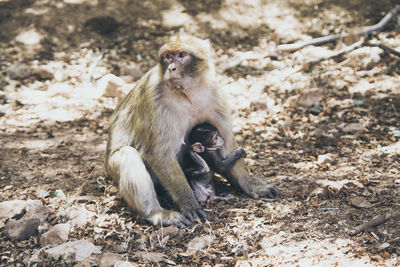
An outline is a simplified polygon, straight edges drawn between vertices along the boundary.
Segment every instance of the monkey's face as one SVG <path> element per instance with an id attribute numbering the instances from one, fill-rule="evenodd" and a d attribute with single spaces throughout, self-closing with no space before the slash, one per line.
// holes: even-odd
<path id="1" fill-rule="evenodd" d="M 189 85 L 193 78 L 194 71 L 195 59 L 191 54 L 184 51 L 178 51 L 174 52 L 168 52 L 164 53 L 161 57 L 161 61 L 162 69 L 164 73 L 164 80 L 170 84 L 172 88 L 180 90 L 184 89 Z"/>
<path id="2" fill-rule="evenodd" d="M 212 136 L 211 140 L 210 145 L 213 149 L 217 149 L 216 150 L 221 148 L 224 144 L 224 142 L 222 138 L 221 137 L 218 132 L 215 132 Z"/>
<path id="3" fill-rule="evenodd" d="M 221 148 L 224 144 L 224 141 L 219 134 L 218 130 L 213 126 L 208 124 L 203 124 L 195 127 L 192 131 L 189 137 L 189 141 L 193 144 L 202 144 L 206 149 L 211 150 L 217 150 Z"/>

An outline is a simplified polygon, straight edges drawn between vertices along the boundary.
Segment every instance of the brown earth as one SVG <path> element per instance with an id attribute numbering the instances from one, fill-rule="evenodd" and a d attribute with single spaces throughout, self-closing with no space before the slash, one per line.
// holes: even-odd
<path id="1" fill-rule="evenodd" d="M 115 252 L 136 265 L 166 265 L 174 263 L 186 265 L 289 266 L 350 266 L 398 266 L 400 257 L 400 67 L 399 58 L 376 47 L 364 46 L 344 55 L 312 64 L 306 63 L 343 46 L 347 40 L 287 53 L 274 52 L 277 45 L 342 32 L 376 23 L 395 6 L 397 0 L 367 1 L 296 0 L 274 1 L 201 1 L 183 0 L 127 1 L 81 0 L 47 1 L 0 0 L 0 201 L 19 199 L 39 199 L 52 211 L 45 224 L 52 225 L 68 221 L 63 212 L 70 206 L 82 206 L 96 214 L 84 227 L 77 227 L 69 234 L 69 240 L 87 239 L 101 249 L 102 253 Z M 214 47 L 220 83 L 229 96 L 234 111 L 236 140 L 247 152 L 246 160 L 252 173 L 277 185 L 283 194 L 276 201 L 254 200 L 236 192 L 237 198 L 231 201 L 209 203 L 206 208 L 210 215 L 207 221 L 199 222 L 193 226 L 164 236 L 162 228 L 150 226 L 130 212 L 118 194 L 116 186 L 105 174 L 103 162 L 108 122 L 119 96 L 156 62 L 157 49 L 168 37 L 181 31 L 210 39 Z M 40 247 L 40 234 L 23 241 L 10 241 L 2 231 L 0 237 L 0 264 L 4 266 L 25 266 Z M 372 34 L 365 40 L 378 42 L 400 51 L 400 36 L 394 19 L 379 33 Z M 104 93 L 103 78 L 109 72 L 122 78 L 124 83 L 120 93 Z M 390 219 L 377 227 L 352 235 L 357 227 L 379 215 L 390 214 Z M 76 264 L 68 259 L 52 259 L 42 255 L 40 265 L 47 266 Z M 197 237 L 207 239 L 208 243 L 197 252 L 190 253 L 190 241 Z M 220 179 L 218 190 L 232 192 L 230 186 Z M 152 262 L 143 256 L 143 252 L 162 256 Z M 62 200 L 54 194 L 60 188 L 67 197 Z M 1 230 L 8 219 L 0 221 Z"/>

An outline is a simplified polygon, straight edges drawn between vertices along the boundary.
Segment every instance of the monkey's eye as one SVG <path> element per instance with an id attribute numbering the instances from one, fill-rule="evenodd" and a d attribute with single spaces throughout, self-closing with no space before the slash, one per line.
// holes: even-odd
<path id="1" fill-rule="evenodd" d="M 183 58 L 186 56 L 186 53 L 182 52 L 181 51 L 178 55 L 178 57 L 182 59 Z"/>
<path id="2" fill-rule="evenodd" d="M 168 53 L 164 55 L 164 58 L 169 59 L 170 59 L 174 56 L 170 53 Z"/>

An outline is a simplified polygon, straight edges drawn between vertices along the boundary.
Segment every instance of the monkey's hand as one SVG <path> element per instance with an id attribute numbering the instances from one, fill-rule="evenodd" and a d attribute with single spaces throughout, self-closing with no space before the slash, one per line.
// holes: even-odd
<path id="1" fill-rule="evenodd" d="M 174 157 L 170 157 L 168 162 L 168 156 L 164 159 L 153 160 L 151 165 L 153 169 L 163 185 L 168 191 L 177 204 L 180 209 L 181 213 L 188 219 L 192 221 L 197 218 L 207 218 L 207 213 L 203 211 L 200 207 L 188 182 L 178 162 Z M 166 169 L 162 167 L 164 166 L 158 164 L 163 161 L 168 163 L 164 165 L 171 167 Z"/>
<path id="2" fill-rule="evenodd" d="M 251 191 L 250 196 L 251 196 L 257 199 L 257 198 L 262 197 L 274 198 L 279 197 L 280 193 L 279 189 L 275 186 L 271 184 L 269 184 L 265 181 L 259 178 L 253 178 L 253 177 L 248 179 L 249 183 L 250 183 Z"/>

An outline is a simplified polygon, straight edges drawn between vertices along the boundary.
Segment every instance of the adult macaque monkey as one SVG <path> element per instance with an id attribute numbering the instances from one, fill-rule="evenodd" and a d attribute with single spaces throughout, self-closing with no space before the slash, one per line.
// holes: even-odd
<path id="1" fill-rule="evenodd" d="M 203 40 L 190 36 L 176 36 L 159 49 L 159 63 L 145 74 L 116 108 L 111 123 L 107 146 L 105 164 L 107 172 L 119 185 L 120 193 L 131 208 L 138 212 L 147 220 L 154 224 L 188 226 L 193 219 L 207 215 L 199 206 L 180 166 L 184 141 L 192 128 L 199 123 L 208 122 L 217 128 L 225 143 L 221 151 L 222 156 L 226 156 L 236 147 L 231 128 L 231 111 L 222 92 L 214 79 L 214 67 L 210 57 L 210 45 L 208 40 Z M 260 179 L 252 178 L 246 168 L 243 160 L 239 160 L 226 175 L 229 182 L 254 198 L 265 196 L 273 198 L 279 195 L 279 190 Z M 156 181 L 161 183 L 179 207 L 180 212 L 163 209 L 159 203 L 154 186 Z"/>

